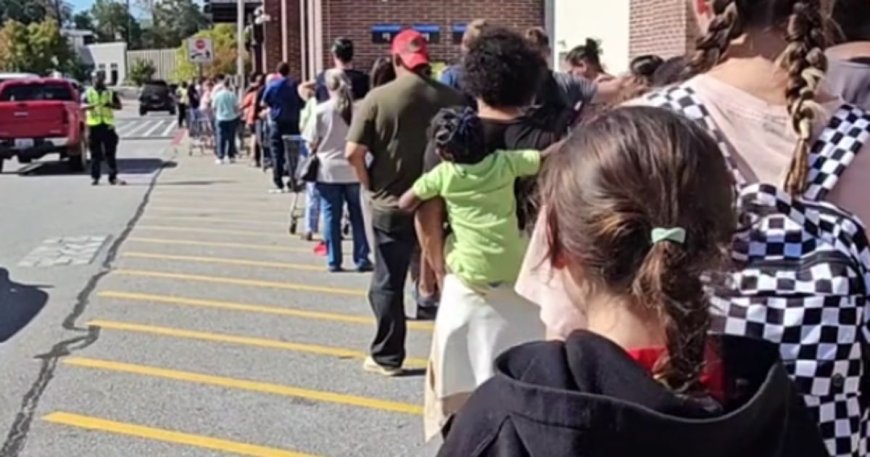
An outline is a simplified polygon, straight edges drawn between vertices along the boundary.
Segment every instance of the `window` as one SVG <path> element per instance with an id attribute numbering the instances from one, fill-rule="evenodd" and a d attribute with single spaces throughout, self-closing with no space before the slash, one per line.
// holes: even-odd
<path id="1" fill-rule="evenodd" d="M 24 84 L 7 86 L 0 95 L 0 102 L 11 101 L 44 101 L 48 100 L 67 101 L 73 101 L 73 94 L 69 87 L 63 84 Z"/>

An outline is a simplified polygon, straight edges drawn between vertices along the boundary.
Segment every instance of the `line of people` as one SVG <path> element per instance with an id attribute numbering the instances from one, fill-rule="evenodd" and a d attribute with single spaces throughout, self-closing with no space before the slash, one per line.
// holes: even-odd
<path id="1" fill-rule="evenodd" d="M 463 38 L 461 61 L 433 79 L 426 38 L 409 29 L 394 38 L 389 57 L 378 61 L 363 92 L 365 75 L 352 68 L 352 43 L 339 39 L 332 48 L 336 66 L 310 83 L 296 83 L 283 64 L 255 107 L 268 109 L 275 187 L 285 188 L 283 159 L 307 155 L 300 168 L 323 204 L 329 270 L 341 271 L 341 221 L 345 206 L 351 219 L 357 270 L 374 269 L 368 296 L 377 323 L 364 370 L 389 377 L 403 374 L 407 320 L 404 300 L 407 276 L 414 278 L 418 317 L 436 318 L 425 384 L 425 439 L 443 441 L 439 456 L 663 455 L 674 456 L 866 456 L 870 437 L 870 412 L 863 393 L 868 384 L 870 246 L 862 220 L 870 220 L 865 184 L 870 173 L 870 123 L 868 55 L 870 4 L 852 0 L 718 0 L 690 2 L 703 32 L 693 54 L 667 59 L 645 55 L 632 60 L 630 74 L 613 76 L 601 64 L 599 43 L 591 40 L 569 52 L 560 73 L 548 68 L 549 38 L 540 28 L 521 32 L 476 20 Z M 287 151 L 285 139 L 299 136 L 298 150 Z"/>

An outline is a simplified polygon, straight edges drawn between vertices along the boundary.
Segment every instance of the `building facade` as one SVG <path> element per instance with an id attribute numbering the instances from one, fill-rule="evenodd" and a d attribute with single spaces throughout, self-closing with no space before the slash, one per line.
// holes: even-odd
<path id="1" fill-rule="evenodd" d="M 403 28 L 415 28 L 429 37 L 432 56 L 435 61 L 450 63 L 459 56 L 459 42 L 466 23 L 479 18 L 521 30 L 534 26 L 545 27 L 551 36 L 554 67 L 558 68 L 559 58 L 588 37 L 601 41 L 604 62 L 611 73 L 625 72 L 632 57 L 652 53 L 667 57 L 684 54 L 689 51 L 698 32 L 687 0 L 611 0 L 604 2 L 597 0 L 262 0 L 264 12 L 257 52 L 260 69 L 271 70 L 280 61 L 289 61 L 293 74 L 307 79 L 330 65 L 329 48 L 336 37 L 348 37 L 356 44 L 357 66 L 362 69 L 368 68 L 377 57 L 388 55 L 390 39 Z"/>

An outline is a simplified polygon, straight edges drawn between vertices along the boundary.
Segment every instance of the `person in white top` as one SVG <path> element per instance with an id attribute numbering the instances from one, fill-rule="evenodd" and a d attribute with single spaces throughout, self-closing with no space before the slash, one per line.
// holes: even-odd
<path id="1" fill-rule="evenodd" d="M 332 272 L 342 271 L 342 237 L 341 230 L 343 209 L 346 204 L 353 236 L 353 259 L 358 271 L 372 271 L 372 266 L 369 256 L 370 249 L 367 240 L 360 200 L 360 185 L 353 168 L 345 157 L 344 153 L 349 126 L 353 115 L 353 96 L 350 82 L 341 70 L 332 69 L 325 72 L 325 84 L 330 96 L 328 100 L 318 105 L 313 118 L 308 122 L 302 134 L 309 146 L 309 150 L 315 153 L 319 162 L 316 187 L 320 195 L 325 224 L 324 236 L 327 247 L 328 269 Z"/>

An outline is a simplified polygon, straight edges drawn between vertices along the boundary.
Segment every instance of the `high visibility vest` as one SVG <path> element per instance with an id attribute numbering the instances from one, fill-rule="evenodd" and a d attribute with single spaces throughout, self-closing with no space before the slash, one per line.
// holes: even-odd
<path id="1" fill-rule="evenodd" d="M 181 104 L 187 104 L 188 102 L 188 90 L 180 87 L 177 90 L 178 103 Z"/>
<path id="2" fill-rule="evenodd" d="M 93 88 L 89 88 L 86 94 L 87 104 L 93 107 L 86 112 L 86 122 L 88 126 L 94 126 L 103 125 L 114 126 L 114 113 L 112 108 L 113 100 L 113 93 L 108 90 L 100 92 Z"/>

